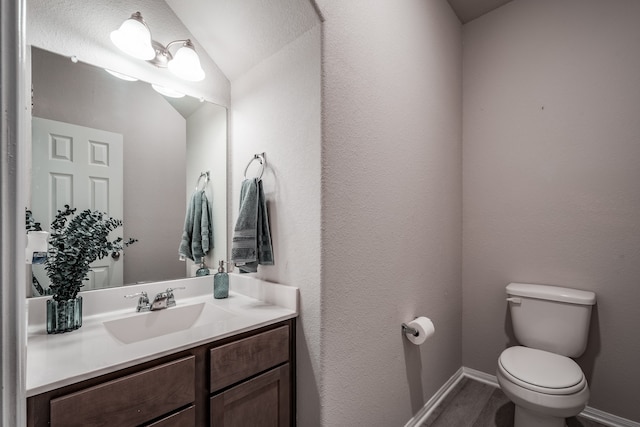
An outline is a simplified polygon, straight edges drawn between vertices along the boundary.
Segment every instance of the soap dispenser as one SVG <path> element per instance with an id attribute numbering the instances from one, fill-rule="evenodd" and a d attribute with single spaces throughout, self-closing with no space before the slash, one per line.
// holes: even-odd
<path id="1" fill-rule="evenodd" d="M 218 273 L 214 274 L 214 298 L 218 299 L 227 298 L 229 291 L 229 278 L 227 274 L 224 269 L 224 261 L 220 260 L 219 263 Z"/>
<path id="2" fill-rule="evenodd" d="M 196 272 L 196 277 L 198 277 L 205 276 L 210 274 L 209 269 L 205 266 L 204 258 L 201 260 L 200 267 Z"/>

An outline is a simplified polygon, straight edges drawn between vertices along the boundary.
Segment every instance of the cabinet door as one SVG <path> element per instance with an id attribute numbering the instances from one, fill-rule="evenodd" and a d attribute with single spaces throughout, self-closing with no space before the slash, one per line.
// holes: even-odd
<path id="1" fill-rule="evenodd" d="M 287 427 L 291 425 L 290 414 L 290 392 L 289 375 L 290 367 L 288 363 L 280 367 L 274 369 L 234 387 L 211 398 L 211 427 Z"/>

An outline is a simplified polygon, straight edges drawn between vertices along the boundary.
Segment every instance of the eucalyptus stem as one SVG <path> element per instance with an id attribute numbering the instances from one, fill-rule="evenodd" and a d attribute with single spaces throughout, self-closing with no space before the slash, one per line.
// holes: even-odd
<path id="1" fill-rule="evenodd" d="M 75 298 L 83 285 L 83 281 L 88 279 L 91 263 L 107 256 L 114 251 L 118 252 L 137 241 L 132 238 L 125 241 L 120 237 L 114 240 L 109 240 L 108 236 L 110 232 L 123 225 L 122 220 L 111 218 L 106 213 L 87 209 L 76 215 L 76 208 L 72 209 L 69 205 L 65 205 L 63 210 L 58 210 L 51 226 L 48 255 L 45 265 L 45 269 L 50 280 L 50 287 L 53 294 L 53 299 L 57 301 L 64 301 Z"/>

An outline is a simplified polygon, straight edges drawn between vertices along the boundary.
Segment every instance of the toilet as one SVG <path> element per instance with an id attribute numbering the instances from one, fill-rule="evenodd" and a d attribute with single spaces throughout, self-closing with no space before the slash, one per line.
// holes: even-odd
<path id="1" fill-rule="evenodd" d="M 545 285 L 510 283 L 506 289 L 513 330 L 520 345 L 505 349 L 499 357 L 497 372 L 498 383 L 505 394 L 515 405 L 514 427 L 565 427 L 565 418 L 577 415 L 585 408 L 589 397 L 589 388 L 582 370 L 573 359 L 582 355 L 586 347 L 592 307 L 596 301 L 595 292 Z"/>

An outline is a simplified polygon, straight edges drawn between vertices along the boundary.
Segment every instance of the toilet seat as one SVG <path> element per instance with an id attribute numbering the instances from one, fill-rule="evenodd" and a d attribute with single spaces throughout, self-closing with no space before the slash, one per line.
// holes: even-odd
<path id="1" fill-rule="evenodd" d="M 516 384 L 531 391 L 553 395 L 566 395 L 573 394 L 583 389 L 586 385 L 586 380 L 580 367 L 570 358 L 545 351 L 521 346 L 514 346 L 503 351 L 499 359 L 499 368 L 507 379 Z"/>

